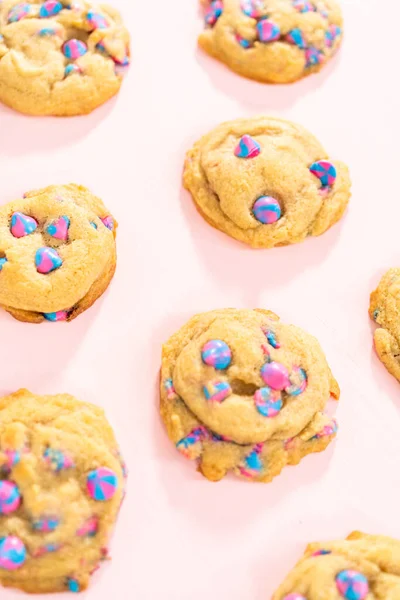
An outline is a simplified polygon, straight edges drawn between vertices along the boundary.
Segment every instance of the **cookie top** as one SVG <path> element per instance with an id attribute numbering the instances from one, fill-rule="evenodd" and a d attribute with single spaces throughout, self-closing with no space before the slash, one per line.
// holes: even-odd
<path id="1" fill-rule="evenodd" d="M 28 193 L 22 198 L 0 207 L 0 306 L 49 314 L 59 311 L 69 311 L 85 296 L 107 268 L 108 263 L 115 258 L 115 222 L 101 200 L 84 187 L 73 184 L 49 187 Z"/>
<path id="2" fill-rule="evenodd" d="M 98 6 L 85 0 L 31 0 L 27 3 L 16 0 L 4 0 L 0 5 L 0 101 L 21 112 L 34 115 L 76 115 L 89 113 L 117 93 L 123 77 L 117 67 L 129 65 L 129 35 L 118 12 L 107 4 Z"/>
<path id="3" fill-rule="evenodd" d="M 332 375 L 320 346 L 316 339 L 295 326 L 282 324 L 277 316 L 268 311 L 224 309 L 201 314 L 193 318 L 164 345 L 162 365 L 162 398 L 168 404 L 169 390 L 165 383 L 170 381 L 175 393 L 189 411 L 188 416 L 181 411 L 182 424 L 185 429 L 185 419 L 194 418 L 202 425 L 221 438 L 241 445 L 254 444 L 271 440 L 286 440 L 295 436 L 307 427 L 324 408 L 331 392 L 339 395 L 338 387 Z"/>
<path id="4" fill-rule="evenodd" d="M 337 0 L 203 0 L 206 30 L 199 36 L 199 45 L 208 53 L 223 62 L 233 70 L 244 76 L 263 82 L 278 83 L 289 83 L 321 69 L 337 50 L 342 41 L 343 23 L 341 10 Z"/>
<path id="5" fill-rule="evenodd" d="M 400 599 L 400 541 L 385 536 L 369 535 L 354 531 L 346 540 L 311 544 L 307 548 L 305 554 L 274 595 L 272 600 L 319 600 L 323 597 L 328 599 L 365 600 L 374 599 L 379 600 Z"/>
<path id="6" fill-rule="evenodd" d="M 378 327 L 374 333 L 374 338 L 375 348 L 380 358 L 390 373 L 400 381 L 400 364 L 399 360 L 400 352 L 400 268 L 392 268 L 384 274 L 377 288 L 371 295 L 370 310 L 369 308 L 370 317 L 377 323 Z"/>
<path id="7" fill-rule="evenodd" d="M 77 591 L 86 587 L 90 574 L 105 555 L 110 535 L 123 497 L 124 481 L 124 469 L 113 432 L 101 409 L 93 405 L 81 402 L 69 395 L 37 396 L 24 389 L 0 399 L 0 583 L 30 592 Z"/>
<path id="8" fill-rule="evenodd" d="M 191 193 L 198 209 L 209 223 L 231 236 L 256 248 L 267 248 L 299 242 L 310 236 L 320 235 L 340 219 L 349 201 L 351 184 L 347 167 L 340 161 L 332 160 L 314 136 L 302 127 L 286 120 L 266 117 L 257 117 L 248 119 L 240 119 L 222 124 L 200 139 L 187 154 L 184 173 L 184 185 Z"/>

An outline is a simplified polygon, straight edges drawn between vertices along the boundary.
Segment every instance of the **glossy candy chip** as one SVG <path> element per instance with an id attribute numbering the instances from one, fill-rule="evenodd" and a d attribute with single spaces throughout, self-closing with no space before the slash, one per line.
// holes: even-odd
<path id="1" fill-rule="evenodd" d="M 340 27 L 336 25 L 330 25 L 328 29 L 325 34 L 325 42 L 326 46 L 330 48 L 333 47 L 335 40 L 341 35 L 342 31 Z"/>
<path id="2" fill-rule="evenodd" d="M 209 437 L 207 430 L 203 427 L 199 427 L 194 429 L 186 436 L 177 442 L 176 447 L 187 459 L 193 460 L 197 458 L 201 455 L 202 449 L 202 441 Z"/>
<path id="3" fill-rule="evenodd" d="M 324 428 L 312 437 L 311 440 L 315 440 L 320 439 L 324 437 L 331 436 L 336 434 L 338 430 L 338 425 L 336 420 L 332 418 L 332 421 L 328 424 L 324 426 Z"/>
<path id="4" fill-rule="evenodd" d="M 332 163 L 323 159 L 312 164 L 309 168 L 310 172 L 321 181 L 322 187 L 332 187 L 336 180 L 337 174 L 336 169 Z"/>
<path id="5" fill-rule="evenodd" d="M 312 47 L 310 47 L 305 50 L 306 66 L 309 67 L 315 66 L 321 64 L 325 61 L 325 57 L 322 51 L 318 50 L 319 49 Z"/>
<path id="6" fill-rule="evenodd" d="M 70 224 L 70 219 L 66 216 L 62 216 L 49 225 L 46 229 L 46 232 L 50 235 L 55 238 L 63 241 L 67 241 L 68 237 L 68 231 Z"/>
<path id="7" fill-rule="evenodd" d="M 53 471 L 58 472 L 65 469 L 73 468 L 74 464 L 70 456 L 60 450 L 51 448 L 47 448 L 43 455 L 43 459 L 47 464 Z"/>
<path id="8" fill-rule="evenodd" d="M 276 333 L 266 327 L 263 327 L 262 330 L 266 337 L 269 344 L 275 349 L 279 349 L 280 345 L 277 339 Z"/>
<path id="9" fill-rule="evenodd" d="M 13 23 L 18 22 L 23 19 L 29 16 L 31 12 L 31 5 L 27 3 L 20 3 L 12 7 L 8 14 L 8 23 Z"/>
<path id="10" fill-rule="evenodd" d="M 100 467 L 90 472 L 87 477 L 87 490 L 90 497 L 97 501 L 106 501 L 111 499 L 116 493 L 118 486 L 118 480 L 116 475 L 111 469 L 104 467 Z"/>
<path id="11" fill-rule="evenodd" d="M 293 7 L 297 10 L 302 13 L 309 12 L 314 12 L 317 10 L 316 9 L 310 0 L 293 0 Z"/>
<path id="12" fill-rule="evenodd" d="M 63 9 L 63 5 L 59 2 L 55 0 L 48 0 L 40 7 L 39 16 L 42 18 L 46 18 L 54 16 L 58 14 Z"/>
<path id="13" fill-rule="evenodd" d="M 17 486 L 11 481 L 4 480 L 0 482 L 0 515 L 6 515 L 16 511 L 19 507 L 21 502 L 21 497 Z"/>
<path id="14" fill-rule="evenodd" d="M 204 396 L 208 401 L 221 403 L 232 394 L 232 390 L 228 382 L 222 381 L 214 381 L 209 383 L 203 387 Z"/>
<path id="15" fill-rule="evenodd" d="M 8 258 L 2 257 L 0 259 L 0 272 L 1 272 L 4 265 L 8 262 L 7 259 Z"/>
<path id="16" fill-rule="evenodd" d="M 250 17 L 255 18 L 259 18 L 263 16 L 264 8 L 264 4 L 262 0 L 241 0 L 241 9 L 244 14 Z"/>
<path id="17" fill-rule="evenodd" d="M 322 549 L 317 551 L 316 551 L 310 556 L 315 557 L 322 556 L 331 554 L 331 552 L 330 550 L 326 550 Z"/>
<path id="18" fill-rule="evenodd" d="M 92 30 L 99 29 L 105 29 L 109 27 L 109 24 L 106 18 L 102 15 L 91 10 L 87 12 L 86 18 L 87 20 L 92 29 Z"/>
<path id="19" fill-rule="evenodd" d="M 262 366 L 261 371 L 261 376 L 266 385 L 274 390 L 278 390 L 282 391 L 290 385 L 289 376 L 288 372 L 285 366 L 280 363 L 276 362 L 267 362 Z"/>
<path id="20" fill-rule="evenodd" d="M 77 593 L 80 591 L 80 587 L 79 583 L 76 579 L 72 578 L 68 578 L 67 581 L 67 587 L 69 591 L 73 593 Z"/>
<path id="21" fill-rule="evenodd" d="M 252 45 L 252 41 L 246 39 L 241 36 L 239 35 L 241 34 L 236 33 L 235 36 L 236 41 L 243 47 L 241 48 L 247 49 L 251 47 Z"/>
<path id="22" fill-rule="evenodd" d="M 35 256 L 35 263 L 37 271 L 42 274 L 47 274 L 61 267 L 63 262 L 57 251 L 55 249 L 48 247 L 43 247 L 38 249 Z"/>
<path id="23" fill-rule="evenodd" d="M 213 367 L 218 370 L 223 370 L 228 368 L 231 363 L 232 358 L 232 354 L 230 348 L 224 341 L 220 340 L 211 340 L 204 345 L 202 349 L 202 359 L 204 363 L 208 365 Z"/>
<path id="24" fill-rule="evenodd" d="M 36 230 L 38 225 L 36 220 L 31 217 L 24 214 L 20 212 L 14 212 L 11 218 L 11 225 L 10 230 L 12 234 L 15 238 L 21 238 L 26 236 L 32 233 Z"/>
<path id="25" fill-rule="evenodd" d="M 90 517 L 90 518 L 86 520 L 80 528 L 76 531 L 77 536 L 82 537 L 94 537 L 97 533 L 99 525 L 99 521 L 97 517 Z"/>
<path id="26" fill-rule="evenodd" d="M 223 11 L 223 5 L 222 1 L 218 0 L 211 1 L 211 3 L 205 15 L 205 23 L 210 26 L 214 26 L 218 19 L 222 15 Z"/>
<path id="27" fill-rule="evenodd" d="M 113 231 L 115 226 L 114 220 L 112 216 L 108 215 L 107 217 L 101 218 L 101 220 L 105 226 L 106 227 L 111 231 Z"/>
<path id="28" fill-rule="evenodd" d="M 75 60 L 87 53 L 88 49 L 87 45 L 83 42 L 76 39 L 72 39 L 66 42 L 65 42 L 62 48 L 63 53 L 67 58 L 71 60 Z"/>
<path id="29" fill-rule="evenodd" d="M 15 536 L 7 536 L 0 539 L 0 568 L 8 571 L 12 571 L 22 567 L 26 559 L 26 549 L 21 539 Z"/>
<path id="30" fill-rule="evenodd" d="M 281 394 L 278 390 L 273 390 L 269 387 L 264 387 L 257 390 L 254 395 L 254 399 L 256 407 L 258 412 L 265 417 L 269 418 L 277 416 L 281 410 L 283 405 Z"/>
<path id="31" fill-rule="evenodd" d="M 43 517 L 35 521 L 34 521 L 32 525 L 33 529 L 42 532 L 48 533 L 53 531 L 60 525 L 60 520 L 56 517 Z"/>
<path id="32" fill-rule="evenodd" d="M 244 464 L 239 467 L 239 471 L 242 476 L 249 478 L 257 477 L 262 471 L 264 467 L 263 463 L 260 457 L 263 448 L 263 444 L 261 443 L 255 445 L 253 449 L 244 459 Z"/>
<path id="33" fill-rule="evenodd" d="M 307 386 L 307 376 L 306 372 L 302 368 L 295 366 L 289 376 L 290 384 L 289 386 L 285 388 L 285 392 L 289 395 L 293 396 L 297 396 L 304 392 Z"/>
<path id="34" fill-rule="evenodd" d="M 301 49 L 305 49 L 307 45 L 302 31 L 298 28 L 295 28 L 288 32 L 288 33 L 285 38 L 288 42 L 297 46 Z"/>
<path id="35" fill-rule="evenodd" d="M 246 135 L 242 136 L 238 144 L 235 148 L 234 153 L 236 157 L 248 159 L 257 157 L 261 151 L 261 147 L 259 143 L 253 139 L 250 135 L 246 134 Z"/>
<path id="36" fill-rule="evenodd" d="M 57 31 L 55 28 L 51 27 L 46 27 L 44 28 L 43 28 L 38 31 L 38 35 L 41 37 L 48 37 L 52 36 L 57 35 Z"/>
<path id="37" fill-rule="evenodd" d="M 70 75 L 74 74 L 78 74 L 82 73 L 82 71 L 80 67 L 78 65 L 74 64 L 67 64 L 65 68 L 65 77 L 67 77 Z"/>
<path id="38" fill-rule="evenodd" d="M 343 570 L 336 577 L 336 585 L 341 596 L 347 600 L 364 600 L 369 593 L 369 587 L 367 578 L 362 574 L 354 570 Z"/>
<path id="39" fill-rule="evenodd" d="M 257 24 L 256 28 L 258 33 L 258 37 L 260 41 L 264 43 L 268 43 L 279 39 L 281 34 L 279 26 L 273 22 L 268 19 L 261 19 Z"/>
<path id="40" fill-rule="evenodd" d="M 300 594 L 296 593 L 291 593 L 283 598 L 283 600 L 306 600 L 308 599 L 304 596 Z"/>
<path id="41" fill-rule="evenodd" d="M 270 196 L 262 196 L 256 200 L 253 206 L 252 212 L 256 220 L 264 224 L 271 224 L 277 222 L 281 217 L 281 208 L 279 202 L 274 198 Z"/>
<path id="42" fill-rule="evenodd" d="M 51 313 L 43 313 L 44 318 L 49 321 L 53 322 L 66 321 L 68 317 L 68 311 L 62 310 L 64 311 L 59 311 Z"/>

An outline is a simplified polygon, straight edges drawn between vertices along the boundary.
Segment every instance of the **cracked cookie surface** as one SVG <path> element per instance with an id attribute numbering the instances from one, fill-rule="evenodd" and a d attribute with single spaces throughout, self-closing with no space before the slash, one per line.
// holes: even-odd
<path id="1" fill-rule="evenodd" d="M 354 531 L 346 540 L 310 544 L 307 548 L 305 554 L 274 595 L 272 600 L 325 600 L 400 600 L 400 541 L 386 536 L 370 535 Z"/>
<path id="2" fill-rule="evenodd" d="M 14 109 L 26 114 L 64 116 L 87 114 L 108 100 L 118 92 L 122 82 L 122 76 L 118 68 L 129 65 L 129 35 L 117 10 L 105 4 L 96 5 L 84 0 L 54 0 L 21 2 L 17 0 L 4 0 L 0 5 L 0 101 Z"/>
<path id="3" fill-rule="evenodd" d="M 224 63 L 231 69 L 243 76 L 267 83 L 290 83 L 319 70 L 331 59 L 341 44 L 343 29 L 343 20 L 339 3 L 335 0 L 206 0 L 202 2 L 205 12 L 205 29 L 199 38 L 199 46 L 212 56 Z"/>
<path id="4" fill-rule="evenodd" d="M 371 318 L 377 323 L 378 327 L 374 333 L 374 343 L 376 351 L 380 359 L 387 369 L 396 379 L 400 381 L 400 268 L 392 268 L 383 276 L 377 288 L 371 295 L 369 312 Z"/>
<path id="5" fill-rule="evenodd" d="M 351 183 L 347 167 L 342 162 L 330 159 L 316 138 L 301 126 L 282 119 L 261 116 L 248 119 L 239 119 L 222 124 L 200 139 L 187 154 L 184 172 L 184 185 L 189 190 L 200 213 L 213 226 L 234 238 L 256 248 L 268 248 L 301 242 L 308 236 L 317 236 L 325 232 L 341 218 L 347 206 L 350 196 Z"/>
<path id="6" fill-rule="evenodd" d="M 124 494 L 124 477 L 126 473 L 113 432 L 104 415 L 103 410 L 91 404 L 81 402 L 69 395 L 38 396 L 23 389 L 0 399 L 0 584 L 33 593 L 42 593 L 62 591 L 80 591 L 86 588 L 91 574 L 106 557 L 109 540 Z"/>
<path id="7" fill-rule="evenodd" d="M 52 186 L 28 193 L 22 198 L 0 207 L 0 305 L 18 320 L 39 323 L 43 321 L 70 321 L 92 305 L 106 290 L 114 274 L 116 265 L 116 247 L 115 243 L 116 223 L 101 201 L 86 188 L 75 184 Z"/>
<path id="8" fill-rule="evenodd" d="M 266 310 L 246 310 L 222 309 L 196 315 L 163 345 L 161 377 L 161 412 L 169 437 L 183 455 L 198 462 L 199 469 L 206 478 L 215 481 L 220 480 L 229 472 L 253 481 L 269 482 L 288 464 L 296 464 L 307 454 L 324 450 L 336 435 L 337 423 L 322 413 L 330 395 L 339 398 L 339 389 L 317 340 L 297 327 L 282 324 L 277 316 Z"/>

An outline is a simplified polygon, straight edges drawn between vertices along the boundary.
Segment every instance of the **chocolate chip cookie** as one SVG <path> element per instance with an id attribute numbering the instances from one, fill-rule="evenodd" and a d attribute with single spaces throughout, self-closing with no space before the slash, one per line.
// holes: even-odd
<path id="1" fill-rule="evenodd" d="M 282 119 L 266 117 L 256 117 L 247 119 L 240 119 L 222 124 L 200 139 L 187 154 L 184 172 L 184 185 L 189 190 L 200 213 L 213 226 L 234 238 L 256 248 L 268 248 L 301 242 L 308 236 L 317 236 L 325 232 L 341 218 L 349 201 L 351 184 L 348 170 L 345 164 L 329 156 L 314 136 L 301 126 Z"/>
<path id="2" fill-rule="evenodd" d="M 332 57 L 340 46 L 343 32 L 343 22 L 341 10 L 337 0 L 205 0 L 203 3 L 205 15 L 205 29 L 199 38 L 199 45 L 209 54 L 224 63 L 231 69 L 243 76 L 263 82 L 276 83 L 289 83 L 320 70 Z"/>
<path id="3" fill-rule="evenodd" d="M 185 457 L 197 461 L 200 472 L 209 480 L 218 481 L 230 471 L 247 480 L 269 482 L 288 464 L 297 464 L 307 454 L 324 450 L 336 435 L 337 423 L 322 412 L 330 396 L 339 397 L 339 387 L 332 375 L 320 346 L 315 338 L 296 327 L 282 324 L 276 315 L 266 310 L 246 310 L 222 309 L 196 315 L 163 346 L 161 377 L 161 414 L 171 440 Z"/>
<path id="4" fill-rule="evenodd" d="M 52 186 L 26 194 L 23 198 L 0 207 L 0 305 L 18 320 L 39 323 L 43 321 L 70 321 L 91 306 L 106 290 L 114 274 L 116 266 L 116 247 L 115 242 L 116 222 L 101 200 L 95 196 L 85 187 L 73 184 Z"/>

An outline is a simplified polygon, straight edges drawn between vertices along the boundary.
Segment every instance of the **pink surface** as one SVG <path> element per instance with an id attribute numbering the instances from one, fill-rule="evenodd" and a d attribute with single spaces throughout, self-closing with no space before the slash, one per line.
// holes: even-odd
<path id="1" fill-rule="evenodd" d="M 290 86 L 264 86 L 238 77 L 196 49 L 196 36 L 202 27 L 195 0 L 152 3 L 117 0 L 133 36 L 133 64 L 119 98 L 88 117 L 64 120 L 27 118 L 0 106 L 0 150 L 1 202 L 11 201 L 27 190 L 52 183 L 79 182 L 99 193 L 119 221 L 117 274 L 107 294 L 89 311 L 70 324 L 25 325 L 0 312 L 0 395 L 24 386 L 38 393 L 68 392 L 104 407 L 116 431 L 130 471 L 128 491 L 111 549 L 113 560 L 94 575 L 91 588 L 80 597 L 91 600 L 202 600 L 207 597 L 229 600 L 267 600 L 310 540 L 343 537 L 354 528 L 400 536 L 398 512 L 400 491 L 400 388 L 374 356 L 368 312 L 369 294 L 386 268 L 400 264 L 399 236 L 398 153 L 399 130 L 397 80 L 398 40 L 379 24 L 383 0 L 345 0 L 346 41 L 338 57 L 321 74 Z M 325 453 L 308 457 L 298 467 L 288 468 L 270 485 L 254 485 L 232 478 L 217 484 L 208 483 L 169 443 L 158 416 L 158 374 L 161 344 L 195 312 L 225 306 L 270 308 L 287 320 L 305 328 L 319 339 L 343 391 L 336 415 L 340 426 L 338 440 Z M 198 137 L 225 119 L 267 113 L 294 119 L 311 129 L 333 156 L 349 163 L 354 184 L 351 205 L 343 221 L 326 234 L 297 246 L 254 252 L 209 227 L 196 212 L 188 194 L 181 189 L 181 171 L 185 152 Z M 385 12 L 393 23 L 399 22 L 400 8 L 396 0 L 386 0 Z M 0 590 L 1 600 L 21 598 L 16 591 Z"/>

